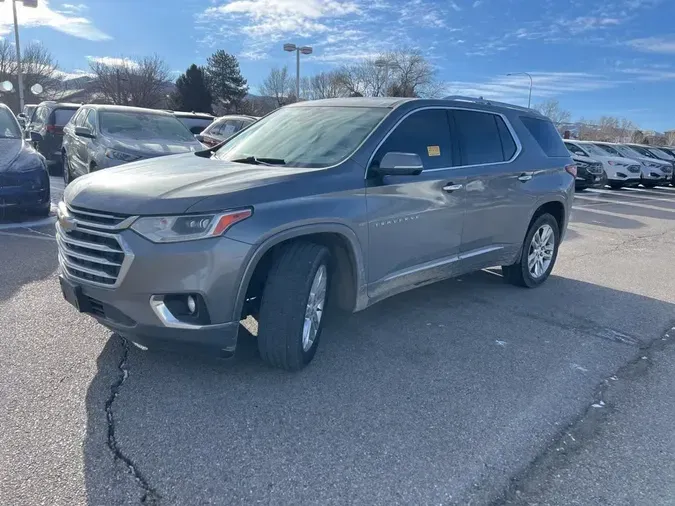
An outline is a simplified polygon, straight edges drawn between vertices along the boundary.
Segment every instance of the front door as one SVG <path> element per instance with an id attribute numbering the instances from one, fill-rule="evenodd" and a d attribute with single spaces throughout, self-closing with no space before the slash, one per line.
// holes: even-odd
<path id="1" fill-rule="evenodd" d="M 418 176 L 376 176 L 370 170 L 366 188 L 369 232 L 368 265 L 369 297 L 378 299 L 417 285 L 444 278 L 450 275 L 458 254 L 461 240 L 464 196 L 463 179 L 452 167 L 452 141 L 447 110 L 438 108 L 420 110 L 412 113 L 396 126 L 375 153 L 372 164 L 377 164 L 387 152 L 417 153 L 422 159 L 424 171 Z"/>

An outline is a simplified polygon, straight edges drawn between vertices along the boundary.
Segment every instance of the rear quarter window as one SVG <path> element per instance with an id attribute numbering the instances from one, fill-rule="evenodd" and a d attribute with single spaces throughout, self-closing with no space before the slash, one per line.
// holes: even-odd
<path id="1" fill-rule="evenodd" d="M 527 129 L 547 156 L 552 157 L 569 157 L 570 153 L 565 146 L 561 137 L 552 123 L 548 120 L 541 119 L 527 116 L 521 116 L 520 118 L 523 124 Z"/>

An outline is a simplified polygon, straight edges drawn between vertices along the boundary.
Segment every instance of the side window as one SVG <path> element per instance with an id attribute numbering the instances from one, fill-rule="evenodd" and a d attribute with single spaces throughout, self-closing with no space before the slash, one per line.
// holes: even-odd
<path id="1" fill-rule="evenodd" d="M 505 161 L 505 155 L 502 146 L 502 142 L 495 114 L 464 110 L 453 110 L 461 155 L 461 165 L 470 165 L 496 163 Z"/>
<path id="2" fill-rule="evenodd" d="M 403 120 L 391 133 L 380 147 L 374 157 L 373 162 L 379 164 L 385 154 L 391 152 L 416 153 L 421 157 L 424 169 L 451 168 L 452 164 L 450 132 L 447 112 L 443 109 L 430 109 L 415 112 Z"/>
<path id="3" fill-rule="evenodd" d="M 565 143 L 565 145 L 570 152 L 577 155 L 582 156 L 588 156 L 583 150 L 574 144 L 570 143 Z"/>
<path id="4" fill-rule="evenodd" d="M 98 129 L 97 126 L 96 115 L 96 111 L 92 109 L 91 108 L 85 118 L 83 126 L 84 126 L 90 129 L 92 133 L 96 133 Z"/>
<path id="5" fill-rule="evenodd" d="M 82 124 L 83 118 L 86 113 L 86 109 L 80 108 L 76 113 L 70 121 L 71 125 L 76 126 L 82 126 Z"/>
<path id="6" fill-rule="evenodd" d="M 494 116 L 495 120 L 497 124 L 500 136 L 502 143 L 502 147 L 505 160 L 510 160 L 515 154 L 517 150 L 517 147 L 512 135 L 503 119 L 499 116 Z"/>
<path id="7" fill-rule="evenodd" d="M 223 121 L 215 121 L 211 126 L 207 127 L 206 131 L 203 133 L 210 135 L 216 135 L 214 136 L 220 135 L 221 128 L 223 127 L 224 123 Z"/>
<path id="8" fill-rule="evenodd" d="M 545 153 L 550 157 L 569 157 L 569 153 L 565 147 L 560 135 L 550 120 L 546 119 L 541 119 L 529 116 L 521 116 L 520 118 L 523 124 Z"/>

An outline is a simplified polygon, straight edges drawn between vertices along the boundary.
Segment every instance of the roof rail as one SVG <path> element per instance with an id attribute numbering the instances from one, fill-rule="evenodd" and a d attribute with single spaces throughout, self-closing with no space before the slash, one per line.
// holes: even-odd
<path id="1" fill-rule="evenodd" d="M 508 103 L 490 100 L 483 99 L 482 97 L 471 97 L 459 95 L 450 95 L 442 98 L 445 100 L 463 101 L 482 104 L 490 105 L 494 105 L 503 107 L 507 107 L 512 109 L 525 111 L 530 112 L 537 112 L 536 110 L 526 107 Z"/>

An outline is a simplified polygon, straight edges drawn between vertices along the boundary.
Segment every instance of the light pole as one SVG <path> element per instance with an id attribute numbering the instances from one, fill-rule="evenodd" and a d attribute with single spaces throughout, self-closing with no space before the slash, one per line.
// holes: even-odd
<path id="1" fill-rule="evenodd" d="M 381 58 L 373 62 L 377 68 L 384 68 L 385 75 L 384 80 L 384 97 L 388 92 L 389 71 L 389 67 L 390 63 L 388 60 Z"/>
<path id="2" fill-rule="evenodd" d="M 525 72 L 519 72 L 515 73 L 508 73 L 507 76 L 524 75 L 528 76 L 529 77 L 530 83 L 529 94 L 528 103 L 528 107 L 529 109 L 531 105 L 532 87 L 532 77 L 529 73 Z"/>
<path id="3" fill-rule="evenodd" d="M 17 76 L 19 99 L 19 113 L 23 111 L 24 105 L 24 94 L 22 73 L 22 69 L 18 23 L 17 17 L 16 2 L 18 1 L 22 2 L 25 7 L 37 7 L 38 0 L 10 0 L 12 3 L 15 38 L 17 61 Z M 4 0 L 0 0 L 0 2 L 4 2 Z"/>
<path id="4" fill-rule="evenodd" d="M 300 101 L 300 53 L 307 55 L 311 54 L 313 50 L 312 47 L 306 46 L 296 46 L 296 44 L 286 43 L 283 47 L 284 51 L 291 52 L 296 51 L 296 100 Z"/>

